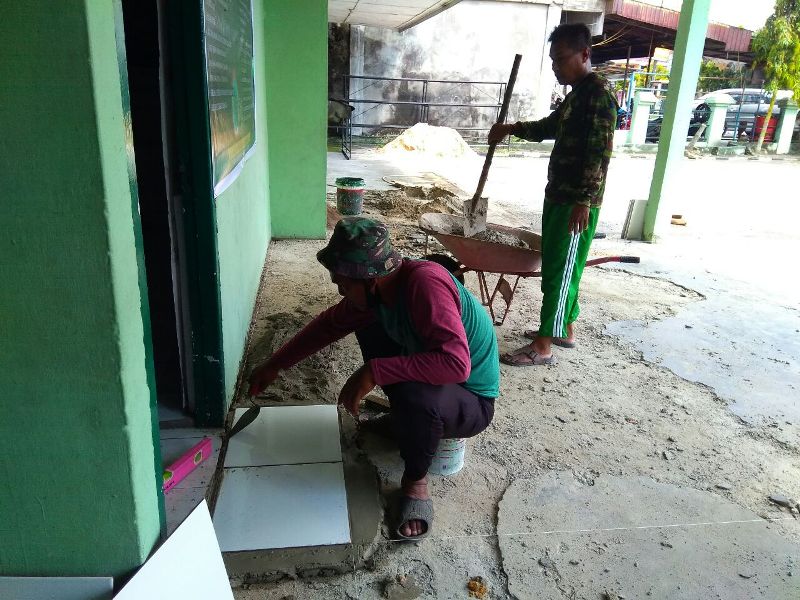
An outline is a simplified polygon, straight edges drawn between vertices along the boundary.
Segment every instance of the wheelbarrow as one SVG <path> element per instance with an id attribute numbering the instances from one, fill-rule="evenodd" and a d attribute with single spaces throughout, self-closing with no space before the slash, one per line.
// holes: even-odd
<path id="1" fill-rule="evenodd" d="M 424 213 L 419 220 L 419 227 L 426 235 L 425 253 L 427 257 L 429 236 L 433 236 L 454 256 L 459 265 L 454 274 L 459 275 L 471 271 L 476 273 L 479 282 L 482 304 L 487 307 L 495 325 L 502 325 L 508 315 L 520 278 L 540 277 L 542 260 L 540 235 L 529 230 L 488 223 L 486 231 L 495 232 L 501 236 L 511 236 L 524 242 L 525 246 L 517 246 L 463 236 L 463 217 L 438 213 Z M 639 263 L 641 258 L 635 256 L 606 256 L 587 260 L 586 267 L 610 262 Z M 503 299 L 506 307 L 500 320 L 495 314 L 494 303 L 498 294 Z M 486 278 L 487 273 L 499 275 L 498 280 L 491 293 Z"/>

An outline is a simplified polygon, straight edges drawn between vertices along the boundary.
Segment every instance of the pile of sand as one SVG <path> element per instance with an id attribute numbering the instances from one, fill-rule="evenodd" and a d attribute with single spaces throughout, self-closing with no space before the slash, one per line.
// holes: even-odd
<path id="1" fill-rule="evenodd" d="M 451 158 L 476 155 L 456 130 L 451 128 L 434 126 L 423 123 L 418 123 L 381 148 L 378 152 L 394 154 L 405 154 L 411 152 L 424 154 L 430 156 Z"/>

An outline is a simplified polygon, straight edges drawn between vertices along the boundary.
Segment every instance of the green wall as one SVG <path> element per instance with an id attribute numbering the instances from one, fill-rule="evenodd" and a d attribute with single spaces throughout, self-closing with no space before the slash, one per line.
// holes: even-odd
<path id="1" fill-rule="evenodd" d="M 277 238 L 324 238 L 326 219 L 325 193 L 327 116 L 327 0 L 266 0 L 265 21 L 268 125 L 269 133 L 269 160 L 272 233 Z"/>
<path id="2" fill-rule="evenodd" d="M 267 146 L 267 115 L 264 49 L 265 34 L 263 3 L 259 0 L 253 0 L 253 13 L 256 103 L 256 142 L 253 153 L 245 163 L 242 171 L 234 183 L 216 199 L 216 208 L 222 313 L 223 346 L 226 398 L 231 401 L 242 357 L 270 237 L 269 180 Z"/>
<path id="3" fill-rule="evenodd" d="M 0 312 L 3 330 L 0 339 L 0 437 L 3 449 L 0 453 L 0 575 L 121 575 L 143 562 L 160 535 L 159 483 L 153 440 L 153 409 L 147 369 L 136 241 L 138 221 L 129 184 L 129 123 L 123 107 L 126 93 L 120 78 L 114 20 L 120 5 L 111 0 L 42 1 L 6 4 L 0 24 L 0 131 L 4 132 L 0 146 L 0 222 L 4 232 L 0 239 Z"/>

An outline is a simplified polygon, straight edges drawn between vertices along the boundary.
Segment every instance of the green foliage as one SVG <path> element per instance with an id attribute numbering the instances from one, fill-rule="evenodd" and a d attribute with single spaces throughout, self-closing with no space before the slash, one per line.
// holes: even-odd
<path id="1" fill-rule="evenodd" d="M 648 83 L 652 84 L 652 81 L 659 79 L 661 75 L 668 79 L 669 75 L 669 71 L 664 65 L 657 64 L 651 73 L 655 73 L 655 75 L 647 75 L 644 73 L 635 73 L 634 78 L 636 88 L 648 87 Z"/>
<path id="2" fill-rule="evenodd" d="M 736 69 L 731 64 L 722 69 L 715 61 L 706 59 L 701 62 L 699 82 L 697 89 L 698 93 L 704 93 L 727 88 L 741 87 L 743 74 L 747 78 L 746 72 L 742 69 Z"/>
<path id="3" fill-rule="evenodd" d="M 752 41 L 752 48 L 755 54 L 757 64 L 765 70 L 766 86 L 769 90 L 786 89 L 793 91 L 795 100 L 800 99 L 800 0 L 777 0 L 774 13 L 767 21 L 764 27 L 757 32 Z"/>

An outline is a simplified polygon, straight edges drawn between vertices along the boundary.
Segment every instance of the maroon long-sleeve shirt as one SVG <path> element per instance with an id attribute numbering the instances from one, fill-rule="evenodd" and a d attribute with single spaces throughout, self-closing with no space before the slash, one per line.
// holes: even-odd
<path id="1" fill-rule="evenodd" d="M 369 363 L 377 385 L 386 385 L 403 381 L 417 381 L 437 385 L 466 382 L 470 374 L 470 353 L 466 334 L 461 318 L 461 303 L 459 291 L 450 274 L 440 265 L 425 261 L 404 260 L 397 276 L 398 303 L 403 303 L 408 311 L 417 338 L 422 347 L 410 355 L 371 359 Z M 271 361 L 278 369 L 286 369 L 334 342 L 357 330 L 375 323 L 379 319 L 373 309 L 361 310 L 345 298 L 337 304 L 321 313 L 273 355 Z"/>

